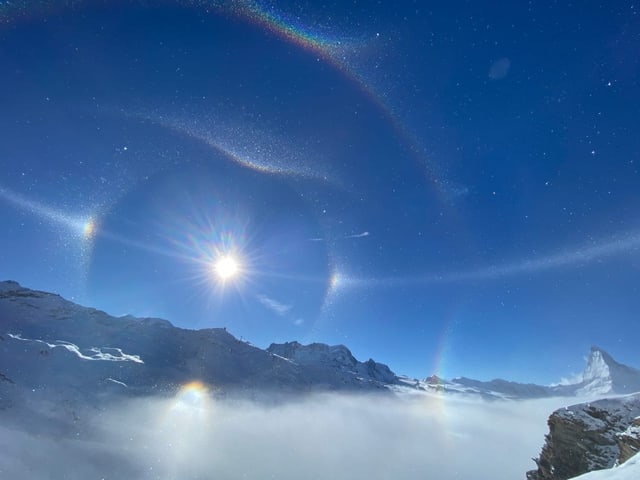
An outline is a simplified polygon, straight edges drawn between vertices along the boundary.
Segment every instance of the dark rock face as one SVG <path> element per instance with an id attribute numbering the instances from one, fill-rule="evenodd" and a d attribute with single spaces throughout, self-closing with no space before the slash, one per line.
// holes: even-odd
<path id="1" fill-rule="evenodd" d="M 546 436 L 546 441 L 539 458 L 535 459 L 538 468 L 526 473 L 527 480 L 563 480 L 577 476 L 589 471 L 610 468 L 617 462 L 620 452 L 617 434 L 623 432 L 640 413 L 640 393 L 619 398 L 603 400 L 571 406 L 555 411 L 548 420 L 549 432 Z"/>
<path id="2" fill-rule="evenodd" d="M 617 464 L 622 464 L 635 455 L 640 449 L 640 417 L 636 417 L 632 423 L 624 432 L 617 434 L 617 441 L 620 452 Z"/>

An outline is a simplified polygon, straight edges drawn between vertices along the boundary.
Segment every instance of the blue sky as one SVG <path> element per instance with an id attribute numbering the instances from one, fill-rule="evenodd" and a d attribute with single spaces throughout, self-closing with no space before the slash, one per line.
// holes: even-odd
<path id="1" fill-rule="evenodd" d="M 112 313 L 163 317 L 184 328 L 221 326 L 259 346 L 290 340 L 347 344 L 358 358 L 382 360 L 399 373 L 422 377 L 432 374 L 551 382 L 581 369 L 590 344 L 600 345 L 621 361 L 638 366 L 633 340 L 638 334 L 640 219 L 640 140 L 634 127 L 640 105 L 637 7 L 624 1 L 613 6 L 519 5 L 453 3 L 448 5 L 298 2 L 162 2 L 152 7 L 136 1 L 109 2 L 87 1 L 66 9 L 49 2 L 0 2 L 0 123 L 4 137 L 0 145 L 0 213 L 5 232 L 0 238 L 0 276 L 33 288 L 45 289 Z M 239 265 L 239 275 L 223 282 L 215 272 L 216 261 L 231 255 Z"/>

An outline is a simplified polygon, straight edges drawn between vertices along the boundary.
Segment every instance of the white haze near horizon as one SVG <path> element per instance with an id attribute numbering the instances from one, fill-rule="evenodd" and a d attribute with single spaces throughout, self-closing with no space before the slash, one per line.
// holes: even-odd
<path id="1" fill-rule="evenodd" d="M 546 419 L 553 410 L 578 400 L 565 398 L 519 401 L 493 401 L 425 395 L 414 395 L 401 398 L 383 398 L 379 396 L 323 394 L 271 405 L 245 401 L 202 399 L 196 404 L 169 399 L 146 399 L 130 400 L 82 419 L 61 433 L 58 427 L 50 428 L 26 415 L 23 422 L 14 414 L 11 422 L 0 421 L 0 477 L 28 480 L 45 478 L 86 479 L 134 478 L 139 479 L 307 479 L 414 479 L 419 478 L 492 480 L 525 478 L 525 472 L 535 466 L 531 458 L 538 455 L 547 431 Z M 4 410 L 0 419 L 12 411 Z"/>

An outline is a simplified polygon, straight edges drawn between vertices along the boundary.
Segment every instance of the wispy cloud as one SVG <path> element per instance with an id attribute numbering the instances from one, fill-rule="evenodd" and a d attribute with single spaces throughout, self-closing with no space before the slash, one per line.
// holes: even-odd
<path id="1" fill-rule="evenodd" d="M 365 231 L 363 232 L 346 236 L 343 238 L 348 239 L 363 238 L 368 236 L 371 234 L 367 231 Z"/>
<path id="2" fill-rule="evenodd" d="M 258 301 L 261 303 L 267 308 L 279 315 L 282 316 L 286 315 L 291 309 L 293 305 L 286 304 L 276 300 L 264 294 L 258 294 L 257 297 Z"/>
<path id="3" fill-rule="evenodd" d="M 531 258 L 527 258 L 507 263 L 490 265 L 473 269 L 414 276 L 365 279 L 350 278 L 352 286 L 384 286 L 400 284 L 416 284 L 420 283 L 431 284 L 483 280 L 490 280 L 526 274 L 533 274 L 564 267 L 568 268 L 586 265 L 612 256 L 635 252 L 640 253 L 640 232 L 628 232 L 608 240 L 563 250 L 559 252 Z"/>
<path id="4" fill-rule="evenodd" d="M 332 239 L 334 240 L 357 239 L 364 238 L 370 236 L 370 232 L 368 231 L 362 231 L 364 232 L 345 235 Z M 318 242 L 324 241 L 328 240 L 326 238 L 318 237 L 312 237 L 314 238 L 309 238 L 308 241 L 311 241 Z"/>
<path id="5" fill-rule="evenodd" d="M 587 264 L 603 258 L 633 251 L 640 251 L 640 232 L 633 232 L 605 242 L 588 245 L 584 245 L 574 249 L 569 249 L 556 253 L 529 259 L 467 271 L 463 271 L 442 276 L 441 280 L 448 281 L 500 278 L 526 273 L 533 273 L 568 266 L 577 266 Z"/>

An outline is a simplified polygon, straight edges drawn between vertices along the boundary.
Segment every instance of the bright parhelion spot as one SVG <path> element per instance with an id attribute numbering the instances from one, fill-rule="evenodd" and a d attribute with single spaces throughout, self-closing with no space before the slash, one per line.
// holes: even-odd
<path id="1" fill-rule="evenodd" d="M 211 404 L 210 399 L 210 393 L 208 387 L 199 381 L 192 381 L 182 386 L 178 392 L 171 406 L 171 413 L 178 416 L 172 420 L 179 420 L 180 424 L 175 426 L 175 428 L 187 429 L 186 431 L 177 433 L 187 434 L 190 430 L 190 428 L 196 426 L 189 422 L 194 421 L 204 420 L 207 415 L 210 411 Z"/>
<path id="2" fill-rule="evenodd" d="M 89 239 L 93 237 L 95 233 L 96 229 L 96 224 L 94 219 L 92 218 L 91 218 L 85 222 L 82 229 L 84 238 Z"/>
<path id="3" fill-rule="evenodd" d="M 200 404 L 203 399 L 208 395 L 208 390 L 206 386 L 202 383 L 198 381 L 192 381 L 182 386 L 177 396 L 179 400 L 187 404 L 196 405 Z"/>
<path id="4" fill-rule="evenodd" d="M 224 281 L 230 279 L 231 279 L 237 275 L 239 271 L 239 266 L 237 261 L 233 257 L 229 256 L 224 256 L 217 260 L 214 266 L 215 272 L 220 279 Z"/>

